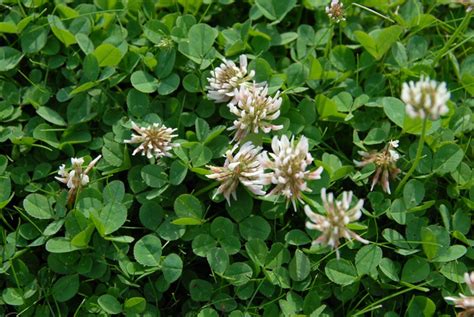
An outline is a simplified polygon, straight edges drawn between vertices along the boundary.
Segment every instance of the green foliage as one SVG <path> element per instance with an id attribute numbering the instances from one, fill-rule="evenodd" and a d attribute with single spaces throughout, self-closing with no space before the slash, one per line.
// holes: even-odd
<path id="1" fill-rule="evenodd" d="M 330 0 L 254 0 L 77 1 L 7 0 L 0 3 L 0 253 L 0 316 L 233 316 L 449 316 L 459 311 L 444 297 L 470 294 L 463 275 L 474 269 L 473 237 L 471 227 L 474 200 L 473 153 L 474 64 L 472 14 L 456 1 L 343 1 L 346 20 L 336 24 L 324 11 Z M 225 103 L 216 103 L 209 97 L 209 79 L 225 58 L 238 64 L 241 53 L 248 57 L 247 75 L 254 72 L 253 82 L 267 85 L 269 96 L 281 95 L 280 113 L 272 123 L 282 127 L 270 132 L 249 133 L 240 144 L 249 141 L 271 153 L 273 136 L 306 137 L 313 160 L 306 171 L 324 168 L 320 179 L 310 180 L 294 208 L 284 197 L 255 195 L 241 181 L 229 203 L 218 189 L 221 183 L 209 178 L 210 166 L 222 167 L 235 143 L 234 121 L 238 119 Z M 324 187 L 339 199 L 342 190 L 352 190 L 355 197 L 365 200 L 361 218 L 346 227 L 370 243 L 341 240 L 337 252 L 324 244 L 313 243 L 322 233 L 305 227 L 304 204 L 322 216 L 327 214 L 319 194 Z M 451 94 L 447 113 L 434 121 L 410 117 L 401 96 L 402 84 L 423 76 L 445 83 Z M 132 155 L 140 144 L 133 143 L 132 121 L 142 128 L 157 124 L 175 129 L 172 149 L 162 158 Z M 389 179 L 391 193 L 381 187 L 383 176 L 371 191 L 373 177 L 382 172 L 374 159 L 359 166 L 362 151 L 369 155 L 386 150 L 390 140 L 399 140 L 396 178 Z M 88 181 L 73 187 L 55 179 L 62 163 L 70 173 L 73 158 L 84 158 L 83 171 L 96 156 L 103 155 L 87 173 Z"/>

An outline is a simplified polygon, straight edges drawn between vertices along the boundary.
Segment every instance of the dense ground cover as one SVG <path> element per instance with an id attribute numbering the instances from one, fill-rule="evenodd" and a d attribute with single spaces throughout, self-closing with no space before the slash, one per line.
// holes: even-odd
<path id="1" fill-rule="evenodd" d="M 474 293 L 474 279 L 464 274 L 474 269 L 471 217 L 474 205 L 473 156 L 474 34 L 470 1 L 428 0 L 363 0 L 359 1 L 297 0 L 197 0 L 131 1 L 107 0 L 83 1 L 0 0 L 0 315 L 43 316 L 82 316 L 124 314 L 131 316 L 427 316 L 452 315 L 465 309 L 472 314 L 471 298 L 459 299 L 458 295 Z"/>

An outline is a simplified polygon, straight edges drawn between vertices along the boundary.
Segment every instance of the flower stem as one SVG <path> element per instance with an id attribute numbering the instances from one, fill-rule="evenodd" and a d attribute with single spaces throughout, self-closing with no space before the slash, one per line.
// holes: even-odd
<path id="1" fill-rule="evenodd" d="M 371 13 L 380 17 L 391 22 L 391 23 L 395 23 L 395 21 L 389 17 L 382 14 L 372 9 L 357 3 L 352 3 L 352 5 L 356 6 Z"/>
<path id="2" fill-rule="evenodd" d="M 207 192 L 220 185 L 220 183 L 218 182 L 213 182 L 207 186 L 200 189 L 193 194 L 196 196 L 198 196 Z"/>
<path id="3" fill-rule="evenodd" d="M 404 177 L 398 185 L 396 189 L 395 194 L 398 194 L 415 170 L 419 163 L 422 157 L 422 153 L 426 131 L 427 122 L 428 118 L 424 118 L 423 121 L 422 125 L 422 129 L 417 149 L 415 159 L 411 167 Z"/>

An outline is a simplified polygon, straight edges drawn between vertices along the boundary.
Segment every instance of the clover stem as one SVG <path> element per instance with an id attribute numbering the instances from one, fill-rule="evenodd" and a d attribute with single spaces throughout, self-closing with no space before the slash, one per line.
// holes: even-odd
<path id="1" fill-rule="evenodd" d="M 422 125 L 422 129 L 419 140 L 415 158 L 413 163 L 411 167 L 402 180 L 401 180 L 396 189 L 395 194 L 398 194 L 408 180 L 415 170 L 419 163 L 422 157 L 422 153 L 426 131 L 427 122 L 428 118 L 424 118 L 423 121 Z"/>
<path id="2" fill-rule="evenodd" d="M 218 182 L 214 182 L 209 185 L 200 189 L 193 194 L 196 196 L 198 196 L 205 193 L 214 188 L 219 186 L 221 184 Z"/>

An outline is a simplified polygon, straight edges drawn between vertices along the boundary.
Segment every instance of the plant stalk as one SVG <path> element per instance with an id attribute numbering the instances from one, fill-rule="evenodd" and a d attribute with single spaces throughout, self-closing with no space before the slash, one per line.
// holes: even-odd
<path id="1" fill-rule="evenodd" d="M 411 167 L 404 177 L 398 185 L 396 189 L 395 194 L 398 194 L 415 170 L 419 163 L 422 157 L 422 153 L 424 142 L 426 131 L 427 122 L 428 118 L 426 117 L 423 121 L 421 134 L 420 137 L 416 153 L 415 159 Z"/>

